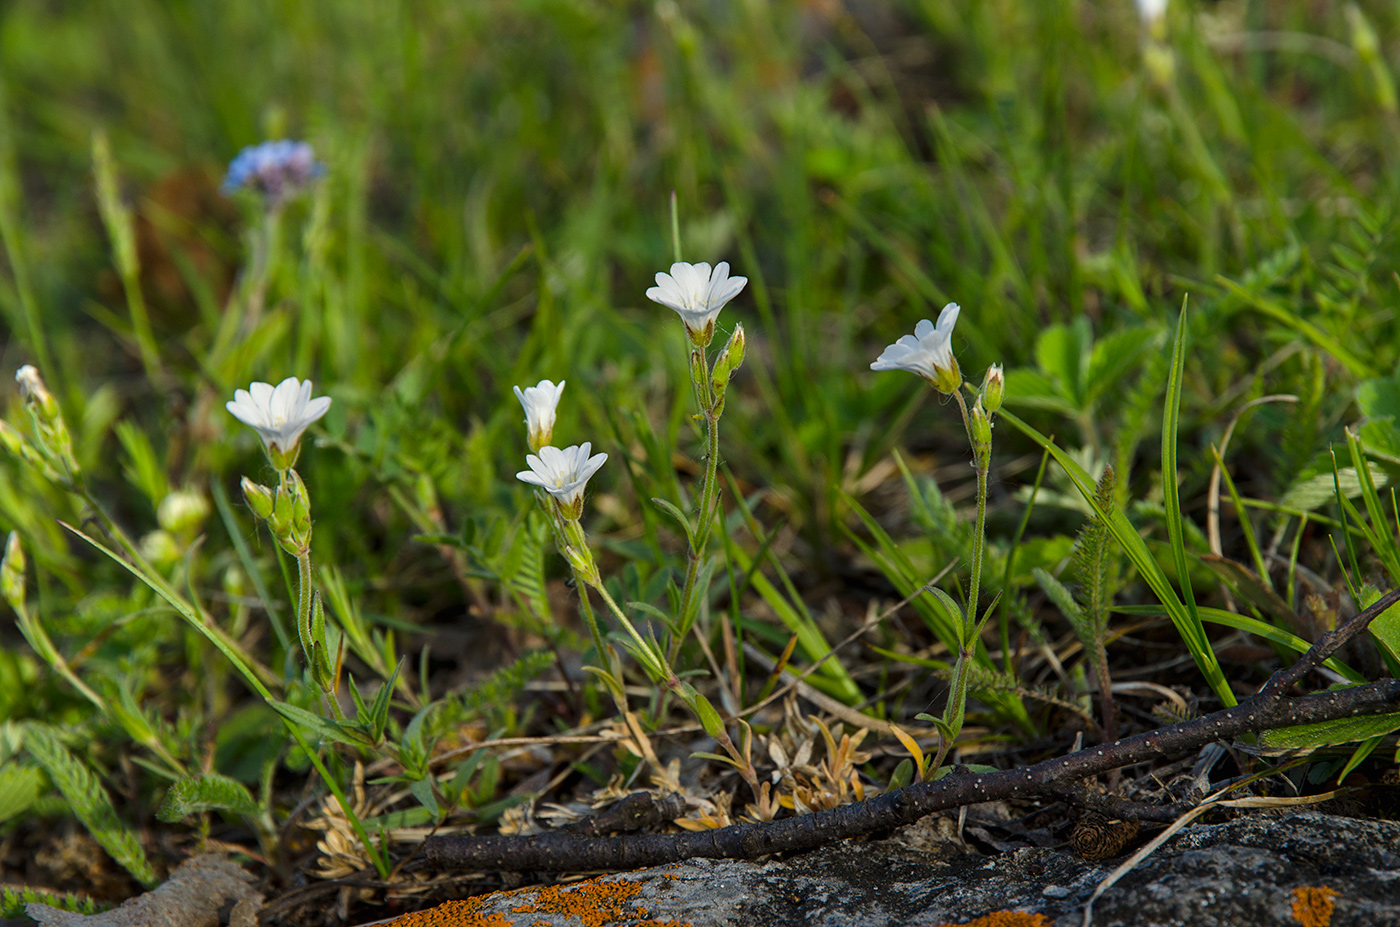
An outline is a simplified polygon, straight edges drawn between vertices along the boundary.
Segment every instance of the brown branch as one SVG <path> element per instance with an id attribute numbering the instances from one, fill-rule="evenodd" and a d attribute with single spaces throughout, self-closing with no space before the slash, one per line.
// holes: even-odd
<path id="1" fill-rule="evenodd" d="M 1279 697 L 1353 637 L 1368 627 L 1373 620 L 1400 600 L 1400 587 L 1391 591 L 1338 627 L 1321 635 L 1307 652 L 1295 664 L 1273 675 L 1258 694 L 1263 697 Z"/>
<path id="2" fill-rule="evenodd" d="M 443 836 L 429 838 L 422 847 L 428 864 L 437 868 L 558 871 L 619 870 L 666 864 L 693 857 L 750 859 L 774 853 L 798 851 L 907 824 L 931 813 L 971 804 L 1060 792 L 1070 783 L 1122 767 L 1190 752 L 1221 739 L 1297 725 L 1400 710 L 1400 680 L 1391 679 L 1288 699 L 1282 694 L 1399 599 L 1400 590 L 1394 590 L 1333 631 L 1322 635 L 1295 665 L 1274 674 L 1257 695 L 1238 705 L 1192 720 L 1022 768 L 986 774 L 948 775 L 935 782 L 915 784 L 875 798 L 821 812 L 764 823 L 749 823 L 699 832 L 591 837 L 555 833 L 524 837 L 490 836 Z"/>
<path id="3" fill-rule="evenodd" d="M 1196 719 L 1020 769 L 977 775 L 951 775 L 935 782 L 912 785 L 876 798 L 817 813 L 760 824 L 741 824 L 709 831 L 591 838 L 552 834 L 523 837 L 473 837 L 451 836 L 430 838 L 423 847 L 427 862 L 436 868 L 560 871 L 620 870 L 665 864 L 693 857 L 750 859 L 774 853 L 806 850 L 842 839 L 864 835 L 910 823 L 930 813 L 981 802 L 1021 798 L 1045 792 L 1050 786 L 1107 772 L 1112 769 L 1192 751 L 1216 740 L 1266 730 L 1400 709 L 1400 680 L 1385 680 L 1361 686 L 1288 699 L 1257 696 L 1238 706 Z"/>

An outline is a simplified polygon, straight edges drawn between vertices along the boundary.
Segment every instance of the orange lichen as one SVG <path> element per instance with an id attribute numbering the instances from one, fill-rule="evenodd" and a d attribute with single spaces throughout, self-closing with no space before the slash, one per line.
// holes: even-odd
<path id="1" fill-rule="evenodd" d="M 995 911 L 966 922 L 940 924 L 938 927 L 1051 927 L 1051 921 L 1047 919 L 1045 915 L 1014 911 Z"/>
<path id="2" fill-rule="evenodd" d="M 1337 894 L 1336 890 L 1326 887 L 1301 887 L 1293 889 L 1292 916 L 1304 927 L 1326 927 L 1330 924 L 1335 905 L 1333 900 Z"/>
<path id="3" fill-rule="evenodd" d="M 511 927 L 510 920 L 498 913 L 482 913 L 481 909 L 492 896 L 488 895 L 473 898 L 448 902 L 435 908 L 404 915 L 394 920 L 388 927 Z"/>
<path id="4" fill-rule="evenodd" d="M 648 909 L 627 903 L 642 892 L 642 882 L 625 879 L 595 879 L 567 886 L 552 886 L 535 889 L 518 889 L 445 904 L 434 909 L 403 916 L 392 922 L 388 927 L 509 927 L 510 919 L 500 913 L 483 913 L 482 909 L 494 901 L 510 898 L 519 899 L 510 909 L 514 914 L 553 914 L 576 919 L 581 927 L 609 927 L 626 923 L 630 927 L 690 927 L 689 923 L 650 919 Z M 535 920 L 534 925 L 548 925 L 550 921 Z"/>

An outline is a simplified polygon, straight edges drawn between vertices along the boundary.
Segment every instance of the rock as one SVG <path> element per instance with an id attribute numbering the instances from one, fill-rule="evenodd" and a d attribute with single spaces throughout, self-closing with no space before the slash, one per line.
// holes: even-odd
<path id="1" fill-rule="evenodd" d="M 158 888 L 127 901 L 115 909 L 94 915 L 72 913 L 41 903 L 30 903 L 26 909 L 29 916 L 40 924 L 58 927 L 215 927 L 226 922 L 231 927 L 257 927 L 256 912 L 264 897 L 252 888 L 253 877 L 235 863 L 219 855 L 205 854 L 185 861 Z"/>
<path id="2" fill-rule="evenodd" d="M 790 858 L 756 863 L 703 859 L 569 884 L 496 893 L 397 919 L 393 927 L 470 927 L 474 925 L 634 925 L 640 923 L 698 927 L 767 927 L 778 924 L 802 924 L 811 927 L 933 927 L 950 923 L 984 927 L 1079 927 L 1084 903 L 1121 858 L 1101 863 L 1086 863 L 1062 848 L 1027 848 L 992 857 L 979 857 L 957 844 L 953 827 L 928 820 L 904 829 L 895 839 L 846 843 Z M 1096 901 L 1093 922 L 1098 927 L 1212 927 L 1218 925 L 1337 927 L 1400 924 L 1400 823 L 1307 813 L 1255 814 L 1222 824 L 1189 826 Z"/>

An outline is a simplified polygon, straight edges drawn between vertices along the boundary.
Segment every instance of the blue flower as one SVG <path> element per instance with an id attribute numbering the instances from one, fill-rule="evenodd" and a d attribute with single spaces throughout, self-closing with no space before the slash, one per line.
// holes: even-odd
<path id="1" fill-rule="evenodd" d="M 270 205 L 276 206 L 297 195 L 313 180 L 325 173 L 325 166 L 316 160 L 310 143 L 287 140 L 277 140 L 246 147 L 231 162 L 221 189 L 226 195 L 245 188 L 262 194 Z"/>

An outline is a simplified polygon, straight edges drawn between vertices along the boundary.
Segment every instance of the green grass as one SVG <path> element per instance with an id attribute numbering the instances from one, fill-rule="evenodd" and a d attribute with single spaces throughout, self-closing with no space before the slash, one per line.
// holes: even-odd
<path id="1" fill-rule="evenodd" d="M 1224 663 L 1214 645 L 1242 630 L 1290 655 L 1347 589 L 1360 596 L 1398 582 L 1395 483 L 1400 474 L 1400 319 L 1396 312 L 1400 124 L 1388 62 L 1400 48 L 1400 14 L 1376 4 L 1355 13 L 1299 2 L 1173 3 L 1160 43 L 1123 2 L 816 3 L 642 4 L 538 0 L 329 3 L 11 0 L 0 13 L 0 303 L 7 369 L 34 362 L 61 404 L 91 499 L 85 501 L 17 459 L 0 459 L 0 528 L 18 531 L 28 556 L 26 637 L 37 622 L 62 660 L 47 659 L 11 629 L 0 632 L 0 782 L 30 780 L 21 734 L 32 721 L 68 731 L 60 748 L 123 794 L 126 826 L 149 826 L 177 770 L 230 775 L 254 796 L 213 826 L 270 854 L 314 764 L 347 795 L 354 761 L 385 757 L 415 797 L 375 813 L 492 818 L 518 780 L 493 759 L 447 762 L 434 792 L 424 778 L 435 740 L 556 733 L 618 712 L 578 662 L 597 664 L 565 565 L 521 482 L 526 444 L 512 385 L 566 379 L 555 444 L 590 442 L 611 459 L 590 485 L 584 521 L 611 594 L 639 620 L 674 614 L 687 540 L 652 497 L 695 517 L 705 447 L 677 317 L 642 294 L 672 259 L 669 200 L 675 190 L 684 258 L 729 264 L 750 283 L 721 316 L 719 339 L 743 321 L 748 355 L 729 388 L 722 436 L 721 525 L 708 544 L 717 562 L 694 635 L 672 642 L 677 672 L 730 714 L 752 705 L 770 669 L 744 658 L 744 644 L 791 657 L 826 694 L 900 725 L 943 701 L 956 633 L 938 600 L 924 595 L 867 639 L 903 663 L 852 646 L 827 657 L 876 599 L 889 605 L 961 557 L 941 588 L 966 597 L 972 470 L 960 420 L 915 378 L 867 369 L 880 349 L 952 300 L 964 307 L 953 345 L 968 382 L 1004 363 L 1010 427 L 996 429 L 983 606 L 1000 593 L 968 711 L 994 738 L 1071 737 L 1064 716 L 1026 692 L 1080 699 L 1082 653 L 1060 678 L 1035 656 L 1070 629 L 1032 574 L 1061 574 L 1105 463 L 1118 474 L 1108 527 L 1130 562 L 1113 627 L 1169 615 L 1143 634 L 1194 659 L 1173 679 L 1207 702 L 1241 697 L 1273 664 Z M 320 711 L 295 635 L 296 569 L 241 502 L 239 479 L 275 480 L 252 435 L 221 408 L 237 386 L 307 376 L 335 402 L 301 453 L 329 627 L 364 698 L 359 733 L 309 724 L 294 738 L 257 695 L 266 683 L 285 717 Z M 225 164 L 242 146 L 282 136 L 311 140 L 328 173 L 276 223 L 260 320 L 241 332 L 248 266 L 264 222 L 255 201 L 216 192 Z M 93 517 L 95 499 L 140 547 L 167 492 L 182 487 L 210 500 L 210 517 L 182 535 L 146 584 L 59 526 L 60 519 L 122 554 Z M 1238 414 L 1226 453 L 1221 553 L 1251 575 L 1211 567 L 1205 530 L 1215 447 Z M 1378 647 L 1334 665 L 1355 680 L 1394 670 L 1398 621 L 1378 621 Z M 649 731 L 693 721 L 670 697 L 630 696 Z M 599 784 L 638 760 L 606 752 L 572 760 Z M 33 827 L 54 805 L 36 793 L 0 827 Z M 559 673 L 551 653 L 572 673 L 563 694 L 526 689 Z M 401 665 L 386 723 L 372 692 Z M 1138 661 L 1109 631 L 1114 679 Z M 18 394 L 5 390 L 7 421 L 28 428 Z M 1043 447 L 1053 458 L 1027 510 Z M 877 763 L 862 774 L 883 786 L 891 771 Z M 625 658 L 628 685 L 652 684 Z"/>

